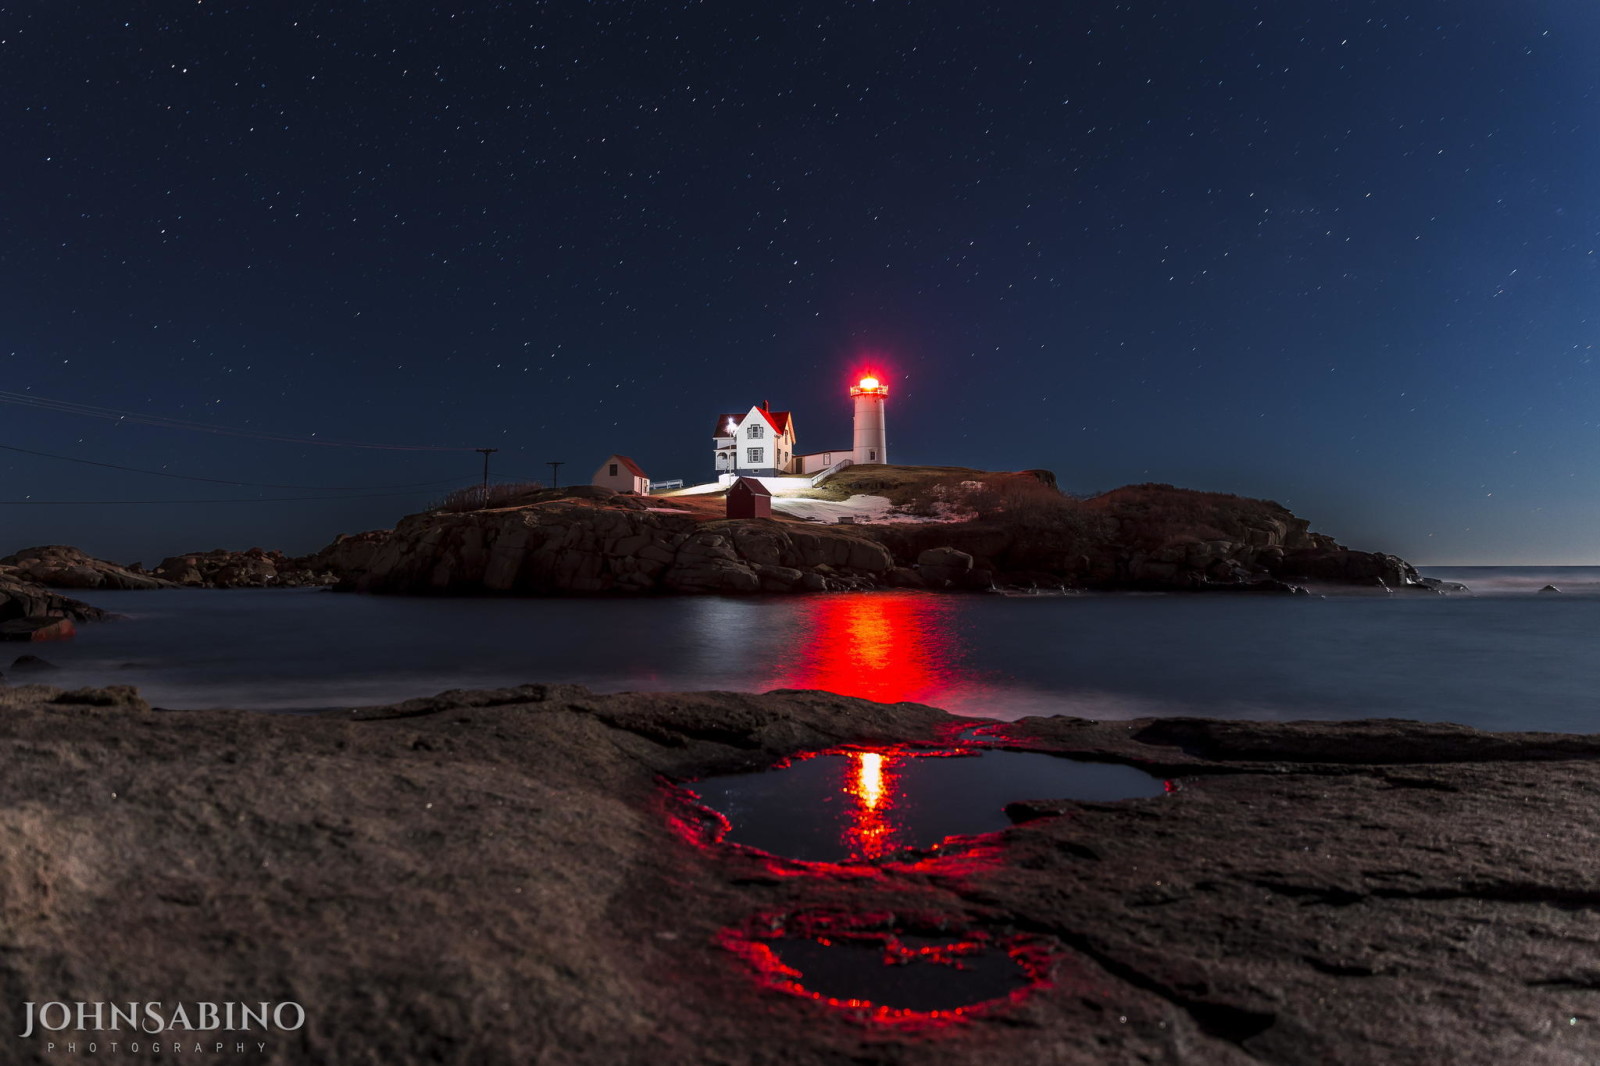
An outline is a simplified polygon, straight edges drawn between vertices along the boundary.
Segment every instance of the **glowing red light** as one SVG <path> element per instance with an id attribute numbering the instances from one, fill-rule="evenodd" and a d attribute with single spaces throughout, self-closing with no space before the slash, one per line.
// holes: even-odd
<path id="1" fill-rule="evenodd" d="M 883 755 L 879 753 L 860 753 L 855 756 L 857 785 L 856 794 L 860 799 L 863 807 L 870 810 L 876 810 L 881 804 L 884 796 L 883 779 Z"/>
<path id="2" fill-rule="evenodd" d="M 875 396 L 886 396 L 888 390 L 886 385 L 875 373 L 865 373 L 850 390 L 852 396 L 870 395 Z"/>
<path id="3" fill-rule="evenodd" d="M 889 854 L 903 846 L 897 838 L 899 830 L 891 815 L 895 804 L 895 775 L 892 770 L 898 761 L 874 752 L 856 752 L 850 754 L 850 772 L 843 790 L 854 802 L 851 818 L 843 833 L 843 841 L 855 858 L 877 859 Z"/>
<path id="4" fill-rule="evenodd" d="M 797 613 L 801 636 L 769 687 L 818 689 L 883 702 L 915 701 L 937 703 L 937 697 L 948 689 L 961 656 L 952 621 L 953 607 L 948 600 L 916 593 L 881 592 L 837 594 L 809 599 Z"/>

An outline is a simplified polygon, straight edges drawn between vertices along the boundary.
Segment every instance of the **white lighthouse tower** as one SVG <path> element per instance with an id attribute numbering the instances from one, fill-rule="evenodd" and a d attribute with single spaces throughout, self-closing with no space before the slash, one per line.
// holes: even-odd
<path id="1" fill-rule="evenodd" d="M 853 459 L 856 464 L 887 462 L 885 415 L 887 387 L 874 376 L 864 376 L 850 391 L 854 401 L 854 440 Z"/>

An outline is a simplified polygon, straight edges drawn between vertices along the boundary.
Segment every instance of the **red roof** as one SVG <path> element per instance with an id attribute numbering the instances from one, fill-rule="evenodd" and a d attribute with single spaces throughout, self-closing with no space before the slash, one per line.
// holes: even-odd
<path id="1" fill-rule="evenodd" d="M 791 413 L 787 411 L 774 411 L 759 409 L 779 437 L 788 430 Z M 714 438 L 727 436 L 727 426 L 730 420 L 737 426 L 741 425 L 749 412 L 745 413 L 728 413 L 719 415 L 713 435 Z"/>
<path id="2" fill-rule="evenodd" d="M 741 476 L 732 484 L 728 490 L 730 494 L 735 491 L 741 489 L 755 496 L 772 496 L 771 492 L 759 480 L 749 477 Z"/>
<path id="3" fill-rule="evenodd" d="M 614 454 L 611 459 L 615 460 L 627 469 L 633 476 L 648 478 L 648 476 L 639 466 L 636 462 L 629 457 L 618 454 Z"/>

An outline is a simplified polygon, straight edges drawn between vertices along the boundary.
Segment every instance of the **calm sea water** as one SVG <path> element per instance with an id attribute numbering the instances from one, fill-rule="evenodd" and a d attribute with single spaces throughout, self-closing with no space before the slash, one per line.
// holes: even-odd
<path id="1" fill-rule="evenodd" d="M 1299 597 L 1114 595 L 1059 597 L 940 596 L 903 592 L 761 599 L 673 598 L 630 600 L 442 600 L 336 595 L 318 591 L 180 591 L 89 594 L 85 599 L 128 616 L 129 621 L 82 627 L 76 642 L 33 648 L 64 668 L 48 680 L 63 685 L 137 684 L 156 705 L 175 708 L 223 706 L 286 711 L 383 703 L 453 688 L 571 681 L 603 691 L 822 688 L 882 700 L 917 700 L 965 714 L 1004 718 L 1057 713 L 1099 718 L 1184 714 L 1259 719 L 1394 717 L 1455 721 L 1487 728 L 1600 732 L 1600 568 L 1430 568 L 1426 574 L 1470 584 L 1475 594 Z M 1564 589 L 1561 595 L 1535 593 L 1546 582 Z"/>

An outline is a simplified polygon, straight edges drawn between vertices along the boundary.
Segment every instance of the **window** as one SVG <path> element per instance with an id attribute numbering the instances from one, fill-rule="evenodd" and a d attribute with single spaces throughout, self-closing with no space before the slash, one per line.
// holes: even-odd
<path id="1" fill-rule="evenodd" d="M 762 439 L 764 436 L 764 426 L 759 424 L 753 424 L 748 427 L 747 434 L 748 439 Z"/>
<path id="2" fill-rule="evenodd" d="M 618 464 L 614 463 L 609 464 L 609 476 L 614 477 L 618 475 Z"/>
<path id="3" fill-rule="evenodd" d="M 753 448 L 747 448 L 747 463 L 754 464 L 759 464 L 763 462 L 764 448 L 755 447 Z"/>
<path id="4" fill-rule="evenodd" d="M 869 462 L 876 462 L 876 455 L 875 450 L 869 450 Z"/>

